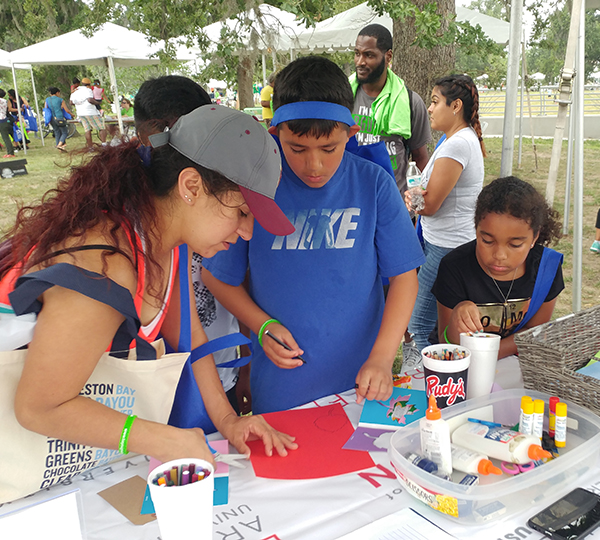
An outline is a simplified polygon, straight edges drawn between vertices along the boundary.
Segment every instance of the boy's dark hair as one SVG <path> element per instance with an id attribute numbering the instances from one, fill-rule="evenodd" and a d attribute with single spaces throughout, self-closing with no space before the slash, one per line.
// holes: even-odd
<path id="1" fill-rule="evenodd" d="M 354 98 L 353 93 L 347 77 L 341 69 L 333 62 L 323 57 L 311 55 L 296 60 L 287 65 L 276 77 L 273 96 L 273 105 L 274 111 L 286 104 L 304 101 L 320 101 L 333 103 L 347 107 L 352 113 Z M 301 136 L 310 134 L 316 137 L 327 136 L 339 125 L 348 128 L 347 124 L 341 124 L 336 121 L 317 119 L 301 119 L 286 122 L 289 129 L 295 134 Z"/>
<path id="2" fill-rule="evenodd" d="M 53 95 L 60 91 L 59 88 L 52 86 L 47 89 L 50 94 Z"/>
<path id="3" fill-rule="evenodd" d="M 100 85 L 100 80 L 98 79 L 94 79 L 93 82 L 95 84 Z"/>
<path id="4" fill-rule="evenodd" d="M 134 113 L 136 130 L 150 134 L 163 131 L 165 127 L 172 127 L 179 117 L 192 111 L 201 106 L 211 103 L 211 99 L 203 88 L 192 80 L 186 77 L 175 75 L 170 75 L 147 80 L 140 87 L 134 99 Z"/>
<path id="5" fill-rule="evenodd" d="M 377 48 L 384 53 L 393 48 L 393 41 L 391 33 L 385 26 L 378 24 L 371 24 L 366 26 L 359 32 L 358 36 L 374 37 L 377 41 Z"/>
<path id="6" fill-rule="evenodd" d="M 16 94 L 14 89 L 9 89 L 8 92 L 9 96 L 10 96 L 14 99 L 16 99 Z"/>
<path id="7" fill-rule="evenodd" d="M 4 98 L 4 97 L 6 94 L 6 92 L 2 89 L 0 87 L 0 98 Z"/>
<path id="8" fill-rule="evenodd" d="M 562 237 L 562 226 L 559 220 L 559 214 L 548 205 L 544 197 L 530 184 L 513 176 L 497 178 L 483 188 L 477 200 L 475 212 L 475 227 L 488 213 L 507 214 L 527 222 L 533 231 L 534 236 L 540 233 L 536 243 L 546 245 Z"/>
<path id="9" fill-rule="evenodd" d="M 76 77 L 75 76 L 72 80 L 72 84 L 74 85 L 76 84 L 80 84 L 81 81 Z"/>

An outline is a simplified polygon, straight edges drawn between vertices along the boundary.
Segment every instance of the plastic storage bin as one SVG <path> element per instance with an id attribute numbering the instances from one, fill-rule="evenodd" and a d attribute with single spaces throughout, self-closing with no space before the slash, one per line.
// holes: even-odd
<path id="1" fill-rule="evenodd" d="M 453 482 L 439 478 L 413 465 L 404 456 L 411 452 L 421 453 L 419 427 L 414 424 L 396 431 L 390 439 L 389 456 L 400 482 L 408 492 L 434 509 L 464 525 L 479 525 L 489 520 L 509 516 L 548 499 L 548 504 L 552 501 L 557 490 L 575 480 L 595 465 L 600 447 L 600 418 L 588 410 L 567 401 L 568 415 L 567 446 L 560 450 L 559 457 L 530 471 L 514 476 L 480 476 L 480 485 L 470 486 L 457 484 L 466 474 L 457 471 L 453 472 Z M 443 410 L 442 417 L 450 423 L 450 430 L 471 417 L 511 425 L 516 424 L 519 420 L 521 396 L 526 395 L 548 402 L 550 396 L 533 390 L 514 389 L 499 392 L 463 402 Z M 546 405 L 545 430 L 548 422 Z M 499 465 L 497 460 L 492 459 L 495 465 Z"/>

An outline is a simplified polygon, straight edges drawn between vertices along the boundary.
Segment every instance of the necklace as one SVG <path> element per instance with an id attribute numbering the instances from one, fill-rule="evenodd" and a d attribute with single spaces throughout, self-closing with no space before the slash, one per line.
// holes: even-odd
<path id="1" fill-rule="evenodd" d="M 493 281 L 501 295 L 504 300 L 504 307 L 507 308 L 508 304 L 508 299 L 510 296 L 514 283 L 518 267 L 517 267 L 514 272 L 510 287 L 506 296 L 503 293 L 495 279 L 490 275 Z"/>

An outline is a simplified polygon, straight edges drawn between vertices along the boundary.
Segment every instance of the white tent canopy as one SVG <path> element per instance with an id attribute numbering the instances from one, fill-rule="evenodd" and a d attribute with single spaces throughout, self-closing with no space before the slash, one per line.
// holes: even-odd
<path id="1" fill-rule="evenodd" d="M 160 44 L 151 44 L 144 34 L 130 30 L 112 23 L 106 23 L 99 27 L 89 38 L 79 29 L 9 53 L 12 63 L 26 63 L 40 65 L 98 65 L 107 66 L 111 81 L 111 88 L 116 104 L 119 96 L 114 69 L 116 67 L 127 67 L 139 65 L 159 64 L 159 59 L 154 57 L 161 46 Z M 119 107 L 117 107 L 117 117 L 120 130 L 124 131 Z"/>
<path id="2" fill-rule="evenodd" d="M 285 51 L 297 48 L 297 37 L 303 29 L 298 23 L 294 14 L 267 4 L 261 4 L 256 8 L 242 14 L 235 19 L 228 19 L 223 22 L 217 22 L 202 28 L 211 41 L 215 43 L 220 41 L 222 28 L 226 28 L 230 31 L 236 33 L 245 46 L 259 51 L 263 53 L 275 51 Z M 250 21 L 250 25 L 242 22 L 245 17 Z"/>
<path id="3" fill-rule="evenodd" d="M 366 2 L 315 24 L 315 28 L 304 30 L 298 37 L 299 49 L 314 52 L 331 52 L 335 50 L 353 50 L 358 33 L 364 26 L 374 23 L 381 24 L 393 32 L 393 21 L 389 15 L 379 16 Z M 456 20 L 460 22 L 468 22 L 473 26 L 480 25 L 485 35 L 497 43 L 506 44 L 509 39 L 510 26 L 508 22 L 493 18 L 457 5 L 456 10 Z"/>
<path id="4" fill-rule="evenodd" d="M 13 68 L 29 70 L 30 71 L 32 84 L 34 95 L 34 102 L 38 119 L 40 118 L 39 109 L 37 101 L 37 95 L 34 77 L 32 67 L 30 64 L 25 64 L 13 65 L 11 62 L 11 54 L 7 51 L 0 49 L 0 69 L 9 69 L 13 70 L 13 82 L 17 96 L 18 96 L 17 88 L 16 79 Z M 19 109 L 19 120 L 21 125 L 23 125 L 21 115 Z M 43 136 L 42 137 L 42 145 L 44 145 Z"/>

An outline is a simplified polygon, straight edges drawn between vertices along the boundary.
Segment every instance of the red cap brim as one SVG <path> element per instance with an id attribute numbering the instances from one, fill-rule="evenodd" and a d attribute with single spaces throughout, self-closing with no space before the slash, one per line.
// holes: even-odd
<path id="1" fill-rule="evenodd" d="M 276 203 L 270 198 L 241 186 L 239 186 L 241 192 L 244 198 L 255 218 L 266 231 L 277 236 L 283 236 L 288 235 L 294 232 L 295 228 Z"/>

